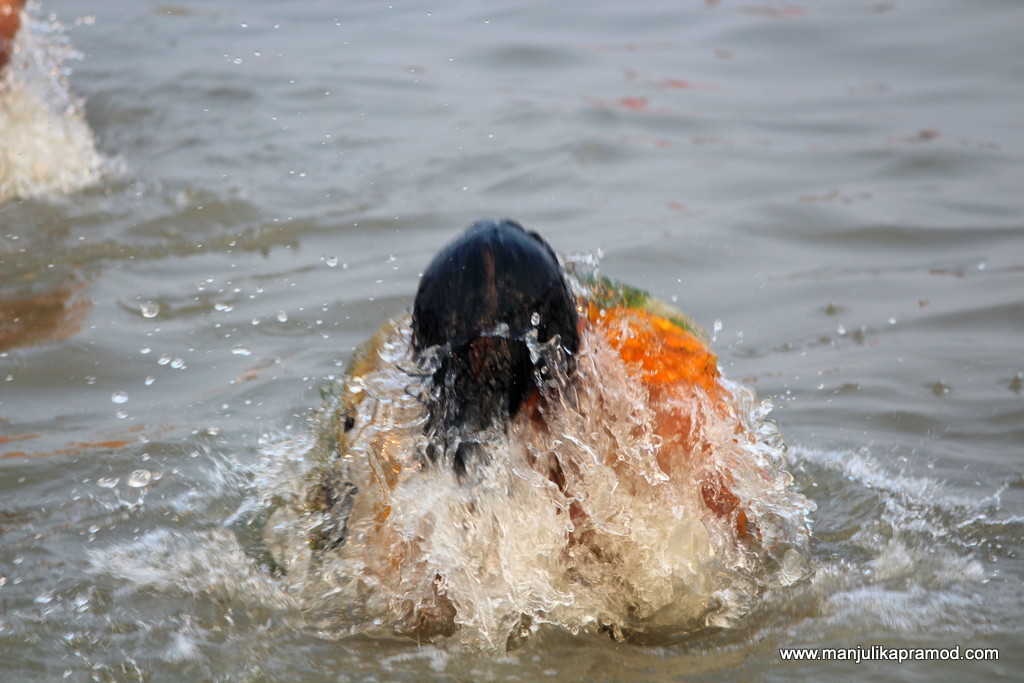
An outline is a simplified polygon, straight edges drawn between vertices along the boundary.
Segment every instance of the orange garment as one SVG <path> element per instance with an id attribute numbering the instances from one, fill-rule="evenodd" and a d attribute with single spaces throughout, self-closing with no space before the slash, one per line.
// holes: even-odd
<path id="1" fill-rule="evenodd" d="M 617 307 L 601 309 L 591 302 L 587 312 L 589 321 L 598 326 L 627 363 L 640 365 L 645 383 L 649 386 L 660 386 L 680 382 L 701 386 L 711 397 L 718 398 L 721 393 L 716 356 L 695 336 L 668 319 L 654 314 L 643 308 L 633 307 Z"/>

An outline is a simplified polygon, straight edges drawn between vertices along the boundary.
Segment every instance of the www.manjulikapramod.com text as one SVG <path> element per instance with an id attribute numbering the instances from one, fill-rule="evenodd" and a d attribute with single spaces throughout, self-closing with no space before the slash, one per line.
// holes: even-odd
<path id="1" fill-rule="evenodd" d="M 963 648 L 959 645 L 951 648 L 902 648 L 873 645 L 868 647 L 858 646 L 847 648 L 780 648 L 779 653 L 782 661 L 843 661 L 857 663 L 865 662 L 888 661 L 900 663 L 911 661 L 994 661 L 999 660 L 999 651 L 995 648 Z"/>

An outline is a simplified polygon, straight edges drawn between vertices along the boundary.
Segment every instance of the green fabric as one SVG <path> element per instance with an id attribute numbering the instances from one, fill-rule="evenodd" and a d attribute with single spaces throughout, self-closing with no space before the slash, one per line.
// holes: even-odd
<path id="1" fill-rule="evenodd" d="M 592 302 L 603 308 L 623 307 L 632 308 L 641 308 L 655 315 L 667 319 L 681 329 L 695 336 L 707 344 L 707 333 L 692 318 L 671 305 L 650 295 L 647 291 L 622 283 L 609 277 L 598 275 L 584 276 L 582 283 L 590 290 Z"/>

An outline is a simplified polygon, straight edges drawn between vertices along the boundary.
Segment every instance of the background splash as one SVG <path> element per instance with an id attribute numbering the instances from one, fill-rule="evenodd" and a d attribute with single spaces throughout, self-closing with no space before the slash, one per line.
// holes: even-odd
<path id="1" fill-rule="evenodd" d="M 86 120 L 81 100 L 71 92 L 68 63 L 81 57 L 67 39 L 64 28 L 54 17 L 38 18 L 39 4 L 30 2 L 25 13 L 26 19 L 15 40 L 13 56 L 0 78 L 0 130 L 4 139 L 0 149 L 0 203 L 15 198 L 27 198 L 73 192 L 95 183 L 109 163 L 97 150 L 93 134 Z"/>

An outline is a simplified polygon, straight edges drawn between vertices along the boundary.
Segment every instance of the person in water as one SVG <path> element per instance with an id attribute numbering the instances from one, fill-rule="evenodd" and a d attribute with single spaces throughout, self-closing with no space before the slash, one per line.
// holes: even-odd
<path id="1" fill-rule="evenodd" d="M 781 467 L 782 441 L 749 390 L 724 379 L 705 335 L 690 318 L 646 293 L 601 276 L 587 262 L 562 262 L 544 239 L 510 219 L 476 222 L 438 253 L 423 272 L 410 314 L 387 323 L 353 355 L 344 378 L 327 386 L 314 440 L 301 442 L 307 457 L 282 459 L 263 539 L 290 590 L 312 611 L 340 607 L 370 631 L 381 629 L 418 638 L 458 635 L 467 642 L 500 649 L 540 623 L 609 631 L 618 639 L 726 625 L 746 611 L 764 587 L 788 585 L 808 574 L 808 514 L 813 505 L 792 488 L 792 477 Z"/>
<path id="2" fill-rule="evenodd" d="M 23 5 L 23 0 L 0 0 L 0 76 L 2 76 L 4 69 L 9 61 L 13 50 L 15 38 L 21 24 L 21 12 Z"/>

